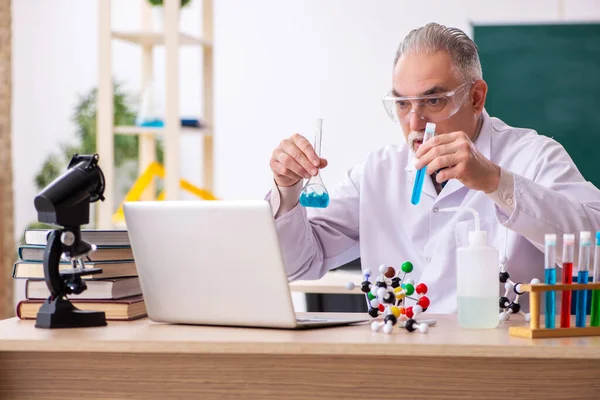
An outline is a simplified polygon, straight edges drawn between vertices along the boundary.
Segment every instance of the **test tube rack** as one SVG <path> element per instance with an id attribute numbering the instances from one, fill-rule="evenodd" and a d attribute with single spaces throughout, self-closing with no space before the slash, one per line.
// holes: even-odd
<path id="1" fill-rule="evenodd" d="M 568 290 L 572 291 L 600 289 L 600 283 L 592 283 L 582 284 L 574 283 L 572 284 L 522 284 L 520 288 L 521 291 L 528 293 L 530 306 L 530 317 L 529 326 L 511 326 L 508 331 L 511 336 L 534 339 L 539 338 L 575 337 L 592 336 L 600 336 L 600 327 L 587 326 L 583 327 L 572 326 L 567 328 L 563 328 L 559 327 L 550 329 L 540 326 L 540 295 L 542 292 L 555 291 L 564 291 Z"/>

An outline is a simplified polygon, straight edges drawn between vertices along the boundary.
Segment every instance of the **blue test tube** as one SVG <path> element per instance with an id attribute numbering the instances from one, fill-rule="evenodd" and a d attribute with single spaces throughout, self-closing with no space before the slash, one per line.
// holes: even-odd
<path id="1" fill-rule="evenodd" d="M 556 234 L 545 234 L 545 284 L 554 285 L 556 284 Z M 556 299 L 556 295 L 554 290 L 545 293 L 545 327 L 548 329 L 555 329 Z"/>
<path id="2" fill-rule="evenodd" d="M 411 199 L 411 203 L 416 206 L 420 201 L 423 184 L 426 174 L 426 166 L 418 170 L 417 170 L 415 179 Z M 436 125 L 433 123 L 428 123 L 427 122 L 423 140 L 423 144 L 432 137 L 433 137 L 435 133 L 435 129 Z"/>
<path id="3" fill-rule="evenodd" d="M 595 327 L 600 327 L 600 289 L 596 289 L 592 291 L 591 311 L 590 322 L 590 326 Z M 596 236 L 595 253 L 594 259 L 593 280 L 594 283 L 600 283 L 600 231 L 596 232 Z"/>
<path id="4" fill-rule="evenodd" d="M 580 232 L 579 262 L 578 265 L 578 284 L 587 284 L 589 272 L 590 248 L 590 232 L 585 232 Z M 587 290 L 577 290 L 576 311 L 576 327 L 586 327 L 586 316 L 587 294 Z"/>

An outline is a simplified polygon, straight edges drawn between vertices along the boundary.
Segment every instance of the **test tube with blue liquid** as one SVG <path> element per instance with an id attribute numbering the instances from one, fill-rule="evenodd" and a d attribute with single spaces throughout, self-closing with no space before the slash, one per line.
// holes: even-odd
<path id="1" fill-rule="evenodd" d="M 600 327 L 600 289 L 594 289 L 592 292 L 591 311 L 590 322 L 590 326 L 595 327 Z M 594 283 L 600 283 L 600 232 L 596 232 L 595 253 L 594 259 L 593 280 Z"/>
<path id="2" fill-rule="evenodd" d="M 416 171 L 416 176 L 414 182 L 412 194 L 411 199 L 411 203 L 416 206 L 420 201 L 422 190 L 423 185 L 426 174 L 426 166 Z M 423 144 L 434 136 L 436 124 L 432 123 L 427 123 L 426 126 L 423 140 Z"/>
<path id="3" fill-rule="evenodd" d="M 320 176 L 320 171 L 317 169 L 317 174 L 309 179 L 302 190 L 299 198 L 299 202 L 303 207 L 326 208 L 329 204 L 330 198 L 327 190 Z M 320 160 L 321 152 L 322 124 L 323 121 L 320 117 L 317 121 L 317 125 L 314 142 L 313 146 L 317 156 Z"/>
<path id="4" fill-rule="evenodd" d="M 584 231 L 580 233 L 579 261 L 578 270 L 578 284 L 586 284 L 588 283 L 591 240 L 590 233 Z M 586 316 L 587 294 L 587 290 L 577 290 L 576 311 L 576 327 L 586 327 Z"/>
<path id="5" fill-rule="evenodd" d="M 556 284 L 556 234 L 545 234 L 545 284 L 554 285 Z M 555 291 L 549 291 L 545 293 L 545 327 L 549 329 L 555 329 L 555 322 L 556 306 Z"/>

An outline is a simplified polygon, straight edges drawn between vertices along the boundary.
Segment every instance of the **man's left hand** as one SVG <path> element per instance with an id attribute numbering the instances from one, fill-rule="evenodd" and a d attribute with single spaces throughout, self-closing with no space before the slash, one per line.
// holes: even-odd
<path id="1" fill-rule="evenodd" d="M 430 175 L 439 170 L 436 179 L 439 183 L 452 179 L 457 179 L 464 185 L 474 190 L 479 190 L 489 193 L 497 189 L 500 177 L 500 167 L 488 160 L 480 153 L 467 135 L 461 131 L 435 136 L 421 145 L 416 153 L 418 161 L 414 166 L 418 169 L 427 166 L 426 173 Z"/>

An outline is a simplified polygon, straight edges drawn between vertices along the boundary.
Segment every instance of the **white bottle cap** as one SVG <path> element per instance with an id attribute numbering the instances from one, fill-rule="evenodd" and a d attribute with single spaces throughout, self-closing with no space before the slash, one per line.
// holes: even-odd
<path id="1" fill-rule="evenodd" d="M 588 231 L 583 231 L 581 232 L 580 233 L 580 244 L 589 246 L 590 244 L 591 233 Z"/>
<path id="2" fill-rule="evenodd" d="M 423 141 L 423 143 L 432 138 L 435 134 L 435 132 L 436 124 L 432 123 L 427 123 L 426 126 Z"/>
<path id="3" fill-rule="evenodd" d="M 426 125 L 426 127 L 425 131 L 433 135 L 435 132 L 436 125 L 437 124 L 428 122 Z"/>
<path id="4" fill-rule="evenodd" d="M 556 234 L 545 234 L 545 244 L 548 245 L 556 245 L 556 238 L 557 238 Z"/>
<path id="5" fill-rule="evenodd" d="M 575 235 L 573 234 L 569 234 L 565 233 L 564 235 L 563 233 L 563 240 L 564 244 L 568 244 L 573 245 L 575 241 Z"/>
<path id="6" fill-rule="evenodd" d="M 469 231 L 468 234 L 468 238 L 470 245 L 475 246 L 483 246 L 487 244 L 487 236 L 486 231 L 480 231 L 482 230 L 478 231 Z"/>

